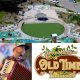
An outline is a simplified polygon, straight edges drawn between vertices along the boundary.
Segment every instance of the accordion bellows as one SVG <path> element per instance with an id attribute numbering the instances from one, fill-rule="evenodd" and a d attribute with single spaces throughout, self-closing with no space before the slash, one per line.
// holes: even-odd
<path id="1" fill-rule="evenodd" d="M 1 72 L 3 75 L 9 73 L 7 76 L 6 78 L 6 76 L 2 76 L 2 79 L 0 80 L 31 80 L 32 79 L 31 75 L 32 77 L 31 72 L 30 70 L 26 68 L 18 62 L 16 61 L 11 60 L 7 60 L 7 62 L 6 62 L 8 65 L 6 69 L 5 70 L 6 65 L 5 63 L 2 69 L 2 72 Z M 5 72 L 4 73 L 4 71 L 5 71 Z"/>

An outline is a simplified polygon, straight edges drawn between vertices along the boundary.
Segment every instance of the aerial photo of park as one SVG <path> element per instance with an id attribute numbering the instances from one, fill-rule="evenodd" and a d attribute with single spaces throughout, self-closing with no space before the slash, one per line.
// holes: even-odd
<path id="1" fill-rule="evenodd" d="M 0 0 L 0 42 L 9 43 L 80 43 L 80 0 Z"/>

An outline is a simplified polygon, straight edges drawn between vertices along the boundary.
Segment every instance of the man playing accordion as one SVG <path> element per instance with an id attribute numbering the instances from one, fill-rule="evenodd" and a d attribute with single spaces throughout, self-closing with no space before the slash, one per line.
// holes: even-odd
<path id="1" fill-rule="evenodd" d="M 1 72 L 0 71 L 1 75 L 1 79 L 0 80 L 18 80 L 16 79 L 21 80 L 31 80 L 31 76 L 30 63 L 29 65 L 28 60 L 24 59 L 26 51 L 30 48 L 30 46 L 26 44 L 25 45 L 21 44 L 22 45 L 18 45 L 13 48 L 13 55 L 11 56 L 9 56 L 5 58 L 0 66 Z"/>

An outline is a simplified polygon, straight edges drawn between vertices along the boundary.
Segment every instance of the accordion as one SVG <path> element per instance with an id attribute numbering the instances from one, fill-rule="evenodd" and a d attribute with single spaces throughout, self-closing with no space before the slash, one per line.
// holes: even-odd
<path id="1" fill-rule="evenodd" d="M 0 73 L 1 73 L 0 80 L 31 80 L 31 71 L 28 69 L 24 67 L 26 66 L 24 66 L 20 63 L 17 61 L 6 59 L 6 60 Z"/>

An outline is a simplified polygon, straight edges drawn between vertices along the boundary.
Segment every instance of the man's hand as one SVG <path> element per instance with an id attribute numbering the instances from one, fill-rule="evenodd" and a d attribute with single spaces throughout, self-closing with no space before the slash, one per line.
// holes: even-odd
<path id="1" fill-rule="evenodd" d="M 6 77 L 10 74 L 8 73 L 4 73 L 6 74 L 0 74 L 0 76 L 2 76 Z"/>

